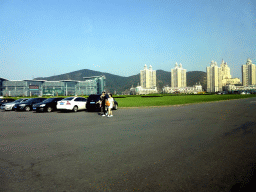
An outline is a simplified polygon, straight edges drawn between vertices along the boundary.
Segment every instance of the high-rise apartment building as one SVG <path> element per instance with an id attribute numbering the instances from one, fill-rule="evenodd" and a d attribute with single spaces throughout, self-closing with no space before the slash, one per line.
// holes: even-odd
<path id="1" fill-rule="evenodd" d="M 232 78 L 230 73 L 230 69 L 227 64 L 228 63 L 223 61 L 225 60 L 222 60 L 222 62 L 220 66 L 221 67 L 222 77 L 222 86 L 231 85 L 237 84 L 241 84 L 240 79 L 238 78 Z"/>
<path id="2" fill-rule="evenodd" d="M 230 79 L 231 78 L 230 69 L 227 64 L 228 63 L 223 61 L 225 60 L 222 60 L 222 62 L 220 66 L 222 71 L 222 79 Z"/>
<path id="3" fill-rule="evenodd" d="M 207 69 L 207 92 L 217 92 L 222 91 L 222 79 L 223 81 L 222 74 L 222 68 L 217 66 L 217 62 L 212 61 L 209 68 L 208 66 Z"/>
<path id="4" fill-rule="evenodd" d="M 156 71 L 154 70 L 152 70 L 152 66 L 150 64 L 149 69 L 147 69 L 147 65 L 145 64 L 144 68 L 145 69 L 140 71 L 140 86 L 145 89 L 155 89 L 156 85 Z"/>
<path id="5" fill-rule="evenodd" d="M 242 65 L 242 80 L 243 86 L 256 85 L 256 68 L 255 64 L 252 64 L 252 61 L 249 59 L 247 59 L 247 61 L 245 65 Z"/>
<path id="6" fill-rule="evenodd" d="M 182 68 L 182 64 L 180 64 L 178 65 L 176 61 L 175 68 L 173 69 L 171 69 L 171 87 L 185 87 L 187 86 L 186 79 L 186 69 L 184 69 Z"/>

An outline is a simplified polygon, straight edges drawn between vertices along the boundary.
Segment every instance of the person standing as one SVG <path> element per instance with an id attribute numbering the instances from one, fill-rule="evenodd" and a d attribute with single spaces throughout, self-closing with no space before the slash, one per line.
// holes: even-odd
<path id="1" fill-rule="evenodd" d="M 104 92 L 103 92 L 100 98 L 101 98 L 102 102 L 102 109 L 101 107 L 102 116 L 106 116 L 107 115 L 106 106 L 106 102 L 109 97 L 108 94 L 107 94 Z"/>
<path id="2" fill-rule="evenodd" d="M 108 101 L 109 96 L 110 95 L 105 93 L 105 98 L 104 96 L 105 101 L 104 99 L 105 103 L 104 115 L 101 116 L 104 116 L 108 115 L 108 110 L 106 105 L 106 101 Z"/>
<path id="3" fill-rule="evenodd" d="M 108 100 L 110 104 L 108 107 L 108 116 L 106 117 L 112 117 L 113 116 L 112 111 L 113 106 L 114 104 L 114 100 L 111 93 L 110 95 L 109 93 L 109 97 Z"/>
<path id="4" fill-rule="evenodd" d="M 101 109 L 101 115 L 104 116 L 105 116 L 106 111 L 105 110 L 105 92 L 102 92 L 101 97 L 100 95 Z"/>

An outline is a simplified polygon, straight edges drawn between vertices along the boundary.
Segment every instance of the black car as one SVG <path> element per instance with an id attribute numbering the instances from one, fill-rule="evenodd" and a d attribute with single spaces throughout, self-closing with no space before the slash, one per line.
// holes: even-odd
<path id="1" fill-rule="evenodd" d="M 100 96 L 102 95 L 98 94 L 93 94 L 91 95 L 87 98 L 87 100 L 86 107 L 87 111 L 91 111 L 98 110 L 101 108 Z M 118 106 L 117 100 L 116 102 L 114 99 L 114 104 L 112 109 L 113 109 L 117 110 Z"/>
<path id="2" fill-rule="evenodd" d="M 43 101 L 44 102 L 38 103 L 33 105 L 33 111 L 39 112 L 42 111 L 42 112 L 44 111 L 51 112 L 55 110 L 56 110 L 57 101 L 59 101 L 65 98 L 50 98 Z"/>
<path id="3" fill-rule="evenodd" d="M 16 111 L 28 111 L 32 110 L 33 103 L 34 104 L 39 103 L 47 99 L 45 98 L 30 98 L 32 99 L 28 99 L 27 101 L 21 103 L 15 104 L 14 109 Z"/>
<path id="4" fill-rule="evenodd" d="M 16 100 L 14 99 L 4 98 L 6 99 L 0 99 L 0 108 L 2 104 L 12 102 Z"/>

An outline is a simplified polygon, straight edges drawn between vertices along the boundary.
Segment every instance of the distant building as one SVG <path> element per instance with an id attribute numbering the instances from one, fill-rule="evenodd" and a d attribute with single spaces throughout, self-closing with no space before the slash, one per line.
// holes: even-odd
<path id="1" fill-rule="evenodd" d="M 0 78 L 0 96 L 3 96 L 2 92 L 3 90 L 3 86 L 2 85 L 4 81 L 8 81 L 6 80 L 8 79 Z"/>
<path id="2" fill-rule="evenodd" d="M 247 59 L 247 61 L 245 65 L 242 65 L 242 80 L 243 86 L 256 85 L 256 69 L 255 64 L 252 64 L 252 61 L 249 59 Z"/>
<path id="3" fill-rule="evenodd" d="M 147 69 L 147 65 L 145 64 L 144 68 L 145 69 L 140 71 L 140 86 L 145 89 L 155 89 L 156 85 L 156 71 L 154 70 L 152 70 L 152 66 L 150 64 L 149 69 Z"/>
<path id="4" fill-rule="evenodd" d="M 231 78 L 229 79 L 223 79 L 222 84 L 223 86 L 228 85 L 234 85 L 241 84 L 241 82 L 239 78 Z"/>
<path id="5" fill-rule="evenodd" d="M 96 84 L 96 91 L 95 90 L 93 91 L 98 93 L 95 93 L 96 94 L 101 94 L 104 90 L 105 92 L 106 82 L 106 77 L 103 75 L 99 76 L 94 76 L 88 77 L 84 77 L 82 78 L 86 81 L 82 81 L 85 82 L 90 81 L 91 83 Z M 92 90 L 95 88 L 91 87 L 91 91 Z M 81 89 L 80 92 L 81 94 Z M 86 88 L 85 86 L 84 88 Z M 93 94 L 94 94 L 94 93 L 91 93 Z M 80 93 L 79 95 L 81 95 Z M 86 95 L 88 95 L 87 93 Z"/>
<path id="6" fill-rule="evenodd" d="M 222 75 L 222 86 L 229 85 L 229 84 L 233 85 L 237 84 L 241 84 L 241 82 L 239 78 L 231 78 L 230 69 L 227 64 L 227 63 L 222 60 L 222 62 L 220 66 L 221 67 Z"/>
<path id="7" fill-rule="evenodd" d="M 199 83 L 201 82 L 197 83 L 195 83 L 197 84 L 192 86 L 194 87 L 169 87 L 167 86 L 163 87 L 163 93 L 192 93 L 196 94 L 200 92 L 203 92 L 202 85 Z"/>
<path id="8" fill-rule="evenodd" d="M 146 63 L 144 66 L 144 70 L 141 70 L 140 73 L 140 87 L 139 85 L 136 87 L 134 88 L 133 86 L 130 90 L 130 94 L 134 95 L 147 94 L 158 93 L 156 85 L 156 71 L 154 70 L 152 70 L 152 66 L 150 65 L 148 70 Z"/>
<path id="9" fill-rule="evenodd" d="M 186 69 L 183 69 L 182 64 L 178 64 L 176 61 L 175 68 L 171 69 L 171 87 L 167 86 L 163 87 L 162 91 L 164 92 L 162 93 L 192 93 L 197 94 L 198 92 L 202 92 L 202 87 L 200 83 L 195 85 L 192 87 L 187 87 L 186 76 Z"/>
<path id="10" fill-rule="evenodd" d="M 236 92 L 240 93 L 243 92 L 256 93 L 256 85 L 243 86 L 239 86 L 233 85 L 229 84 L 231 85 L 227 85 L 223 87 L 224 90 L 230 92 Z"/>
<path id="11" fill-rule="evenodd" d="M 40 96 L 47 95 L 52 95 L 54 96 L 61 95 L 65 96 L 70 95 L 82 95 L 99 94 L 104 91 L 105 85 L 105 76 L 95 76 L 91 77 L 84 77 L 85 81 L 69 80 L 52 81 L 40 80 L 14 80 L 10 81 L 5 79 L 0 79 L 0 96 L 29 96 L 36 95 Z"/>
<path id="12" fill-rule="evenodd" d="M 158 93 L 157 88 L 156 86 L 154 89 L 147 89 L 140 86 L 138 86 L 134 88 L 132 87 L 130 90 L 130 94 L 132 95 L 136 95 L 147 94 Z"/>
<path id="13" fill-rule="evenodd" d="M 222 90 L 222 68 L 217 66 L 217 62 L 212 61 L 209 68 L 208 66 L 207 69 L 207 92 L 221 92 Z"/>
<path id="14" fill-rule="evenodd" d="M 222 62 L 220 66 L 221 67 L 222 77 L 222 86 L 226 85 L 227 78 L 228 79 L 230 79 L 231 78 L 230 69 L 227 64 L 226 61 L 225 63 L 223 59 Z"/>
<path id="15" fill-rule="evenodd" d="M 182 68 L 182 64 L 178 65 L 176 61 L 175 68 L 173 69 L 171 69 L 171 87 L 185 87 L 187 86 L 186 79 L 186 69 L 184 69 Z"/>

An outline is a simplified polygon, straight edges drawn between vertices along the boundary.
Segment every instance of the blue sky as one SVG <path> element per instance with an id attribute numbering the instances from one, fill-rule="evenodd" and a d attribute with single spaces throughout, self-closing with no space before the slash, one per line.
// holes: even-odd
<path id="1" fill-rule="evenodd" d="M 231 76 L 241 78 L 241 65 L 246 63 L 247 58 L 251 58 L 255 64 L 256 42 L 256 2 L 251 0 L 145 0 L 44 0 L 0 0 L 0 77 L 12 80 L 32 79 L 32 77 L 45 77 L 62 74 L 83 69 L 89 69 L 97 71 L 106 72 L 122 76 L 129 76 L 138 74 L 145 64 L 152 65 L 154 70 L 162 69 L 169 72 L 174 67 L 176 62 L 181 63 L 187 71 L 205 71 L 212 60 L 217 61 L 219 66 L 223 58 L 231 69 Z"/>

